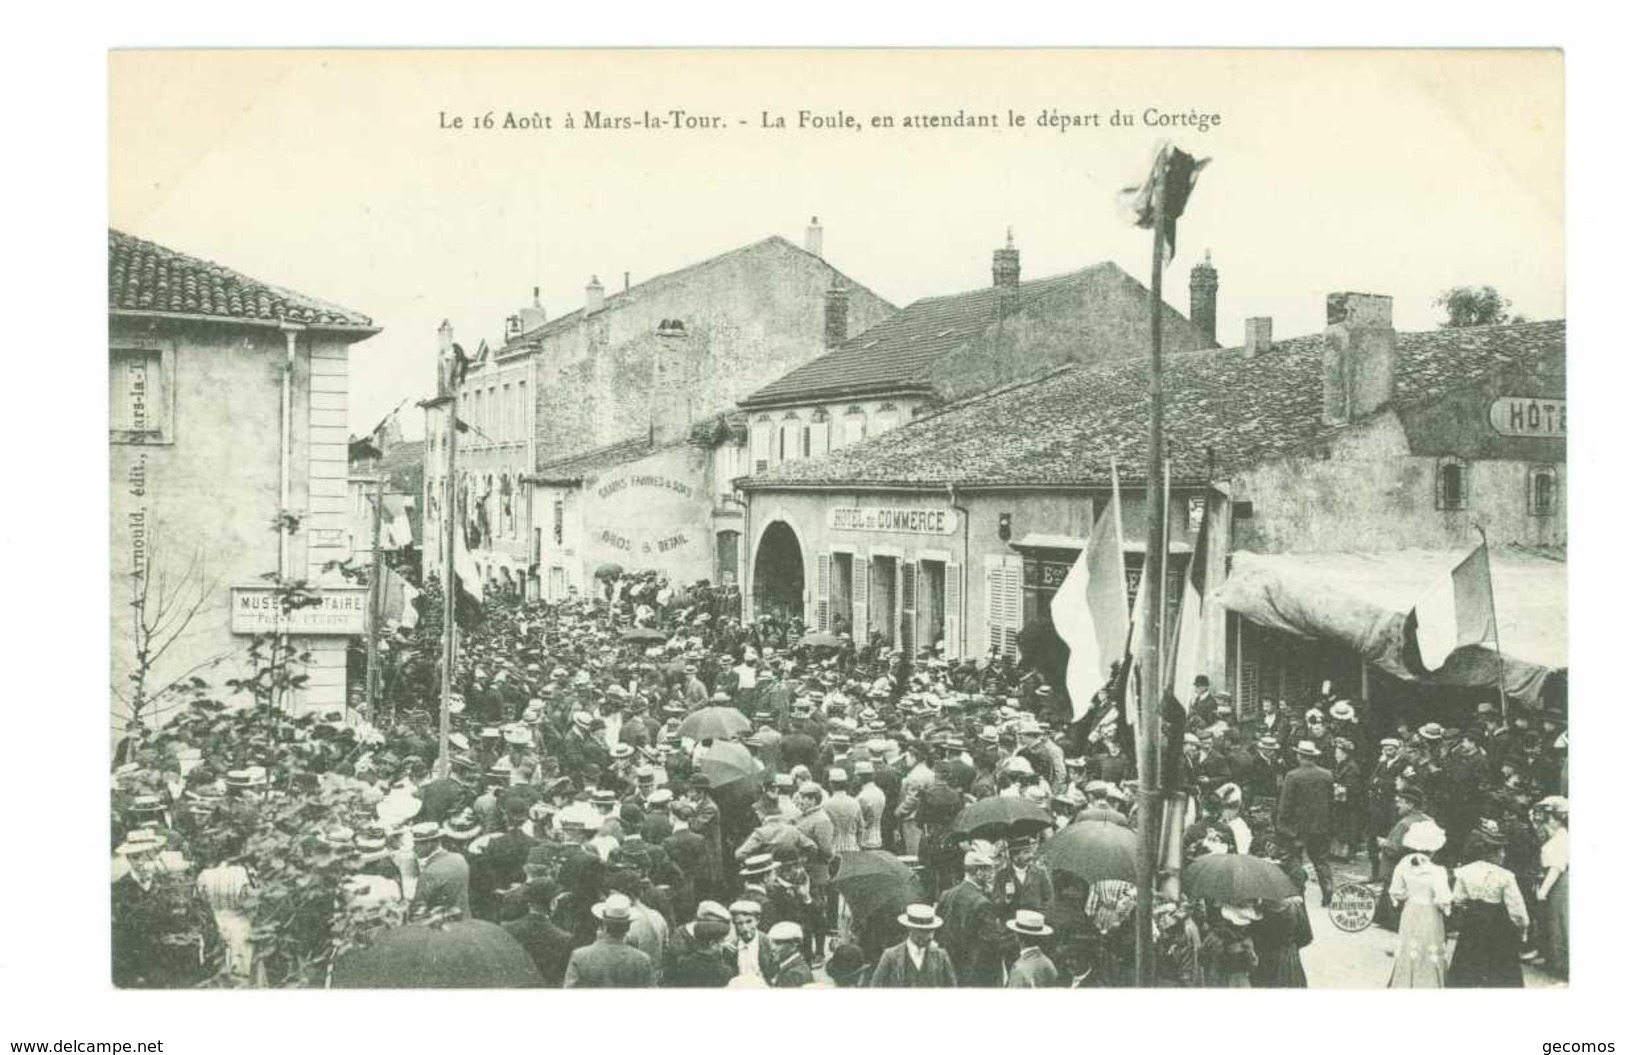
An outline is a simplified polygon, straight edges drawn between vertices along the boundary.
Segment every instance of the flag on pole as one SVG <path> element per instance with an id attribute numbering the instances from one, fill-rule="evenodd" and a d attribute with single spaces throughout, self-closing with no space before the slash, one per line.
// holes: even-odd
<path id="1" fill-rule="evenodd" d="M 415 628 L 418 622 L 419 614 L 414 602 L 421 592 L 395 570 L 386 566 L 383 571 L 381 608 L 384 620 L 406 629 Z"/>
<path id="2" fill-rule="evenodd" d="M 455 601 L 458 625 L 470 626 L 477 624 L 483 617 L 483 583 L 467 546 L 463 526 L 458 524 L 455 538 L 454 565 Z"/>
<path id="3" fill-rule="evenodd" d="M 1123 189 L 1119 202 L 1130 221 L 1140 228 L 1151 229 L 1156 226 L 1156 203 L 1160 192 L 1162 203 L 1162 228 L 1160 235 L 1162 258 L 1165 262 L 1174 258 L 1177 221 L 1182 215 L 1193 189 L 1198 175 L 1211 159 L 1198 160 L 1166 141 L 1160 141 L 1156 148 L 1150 173 L 1142 184 Z"/>
<path id="4" fill-rule="evenodd" d="M 1121 532 L 1121 519 L 1114 467 L 1114 489 L 1106 509 L 1094 526 L 1087 543 L 1052 599 L 1051 614 L 1056 631 L 1069 650 L 1065 679 L 1074 721 L 1080 721 L 1090 709 L 1099 688 L 1111 680 L 1115 663 L 1122 657 L 1118 647 L 1128 633 L 1129 616 Z"/>
<path id="5" fill-rule="evenodd" d="M 1179 615 L 1171 645 L 1169 690 L 1182 708 L 1192 693 L 1195 676 L 1207 673 L 1206 639 L 1202 632 L 1206 591 L 1209 518 L 1204 514 L 1186 571 L 1179 609 Z"/>
<path id="6" fill-rule="evenodd" d="M 1482 543 L 1451 570 L 1448 577 L 1426 592 L 1406 618 L 1406 657 L 1420 664 L 1421 672 L 1437 671 L 1455 649 L 1465 646 L 1491 644 L 1496 639 L 1490 563 L 1487 544 Z"/>

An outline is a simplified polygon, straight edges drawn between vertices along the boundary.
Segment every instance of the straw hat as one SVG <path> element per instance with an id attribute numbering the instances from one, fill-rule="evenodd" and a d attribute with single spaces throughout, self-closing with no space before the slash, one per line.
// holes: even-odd
<path id="1" fill-rule="evenodd" d="M 920 930 L 935 930 L 943 926 L 944 922 L 937 914 L 932 904 L 909 904 L 904 913 L 897 918 L 898 922 L 906 928 Z"/>
<path id="2" fill-rule="evenodd" d="M 1038 937 L 1053 935 L 1054 930 L 1046 924 L 1044 915 L 1038 911 L 1026 909 L 1018 909 L 1013 919 L 1006 921 L 1005 926 L 1016 934 Z"/>

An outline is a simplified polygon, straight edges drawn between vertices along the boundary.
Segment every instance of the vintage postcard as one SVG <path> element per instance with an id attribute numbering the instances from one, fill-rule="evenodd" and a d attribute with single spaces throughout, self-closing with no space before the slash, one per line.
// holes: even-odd
<path id="1" fill-rule="evenodd" d="M 119 988 L 1555 988 L 1570 977 L 1564 59 L 1558 50 L 739 50 L 116 50 L 109 55 L 108 371 L 111 982 Z"/>

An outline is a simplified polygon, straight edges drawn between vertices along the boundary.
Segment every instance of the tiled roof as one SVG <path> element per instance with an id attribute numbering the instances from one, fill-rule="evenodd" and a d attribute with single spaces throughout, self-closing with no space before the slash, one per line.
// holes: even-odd
<path id="1" fill-rule="evenodd" d="M 307 325 L 376 330 L 371 319 L 363 314 L 256 280 L 233 270 L 109 228 L 108 233 L 108 300 L 110 313 L 158 313 L 245 320 L 299 322 Z"/>
<path id="2" fill-rule="evenodd" d="M 930 387 L 928 371 L 940 358 L 986 331 L 994 321 L 1000 293 L 994 286 L 963 293 L 922 299 L 840 345 L 837 349 L 797 368 L 739 402 L 746 407 Z M 1089 277 L 1116 267 L 1107 262 L 1070 273 L 1021 283 L 1019 304 L 1026 309 L 1053 292 L 1078 286 Z"/>
<path id="3" fill-rule="evenodd" d="M 628 289 L 607 294 L 604 299 L 604 310 L 613 310 L 638 295 L 657 292 L 667 286 L 686 279 L 703 270 L 768 247 L 777 247 L 799 253 L 807 252 L 781 236 L 773 235 L 673 271 L 657 275 L 633 285 Z M 566 331 L 580 323 L 586 310 L 579 308 L 551 320 L 519 337 L 507 342 L 495 352 L 497 357 L 504 357 L 534 346 L 544 338 Z M 876 298 L 883 304 L 888 303 L 866 287 L 831 266 L 840 275 L 845 288 L 860 290 Z"/>
<path id="4" fill-rule="evenodd" d="M 659 448 L 651 443 L 647 433 L 639 436 L 543 464 L 535 472 L 524 477 L 528 482 L 544 484 L 574 483 L 593 475 L 639 459 L 652 453 Z"/>
<path id="5" fill-rule="evenodd" d="M 1113 456 L 1124 480 L 1144 479 L 1148 411 L 1146 358 L 1088 368 L 1068 364 L 1034 381 L 1015 384 L 948 406 L 938 413 L 814 460 L 784 463 L 746 481 L 744 487 L 869 485 L 924 486 L 1094 486 L 1108 481 Z M 1218 477 L 1303 448 L 1333 433 L 1321 420 L 1323 335 L 1286 340 L 1250 359 L 1237 349 L 1190 352 L 1164 359 L 1166 450 L 1173 477 L 1186 482 L 1209 478 L 1208 448 Z M 1395 407 L 1424 404 L 1504 366 L 1532 365 L 1536 357 L 1565 349 L 1564 320 L 1397 334 Z"/>

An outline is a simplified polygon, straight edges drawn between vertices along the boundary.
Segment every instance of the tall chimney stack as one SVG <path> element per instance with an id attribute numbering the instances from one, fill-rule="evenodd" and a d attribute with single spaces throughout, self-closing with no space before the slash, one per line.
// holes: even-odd
<path id="1" fill-rule="evenodd" d="M 823 258 L 823 229 L 820 224 L 817 216 L 813 216 L 805 232 L 804 248 L 809 253 L 820 258 Z"/>
<path id="2" fill-rule="evenodd" d="M 1007 227 L 1007 240 L 1004 248 L 995 250 L 993 257 L 992 274 L 994 287 L 1001 291 L 1013 294 L 1019 289 L 1020 277 L 1020 254 L 1013 241 L 1013 230 Z"/>
<path id="3" fill-rule="evenodd" d="M 448 319 L 442 321 L 437 331 L 439 346 L 437 395 L 444 396 L 450 394 L 450 381 L 453 373 L 454 345 L 453 329 Z"/>
<path id="4" fill-rule="evenodd" d="M 1390 402 L 1393 397 L 1397 341 L 1392 324 L 1392 297 L 1350 292 L 1328 294 L 1326 305 L 1327 327 L 1323 355 L 1323 419 L 1329 424 L 1347 423 L 1368 416 Z"/>
<path id="5" fill-rule="evenodd" d="M 597 276 L 593 275 L 586 288 L 585 307 L 585 314 L 590 315 L 595 314 L 604 307 L 604 288 Z"/>
<path id="6" fill-rule="evenodd" d="M 521 335 L 532 332 L 545 324 L 547 316 L 540 302 L 539 287 L 533 287 L 532 304 L 521 309 L 519 316 Z"/>
<path id="7" fill-rule="evenodd" d="M 1270 351 L 1272 347 L 1272 317 L 1252 317 L 1245 320 L 1245 335 L 1244 354 L 1247 359 Z"/>
<path id="8" fill-rule="evenodd" d="M 1204 250 L 1203 259 L 1190 271 L 1190 320 L 1208 340 L 1210 346 L 1216 346 L 1216 311 L 1218 284 L 1217 270 L 1212 266 L 1210 250 Z"/>
<path id="9" fill-rule="evenodd" d="M 849 310 L 849 293 L 838 275 L 832 277 L 832 282 L 825 294 L 824 331 L 824 341 L 826 348 L 833 348 L 845 341 L 848 332 Z"/>

